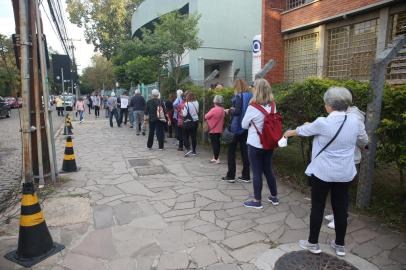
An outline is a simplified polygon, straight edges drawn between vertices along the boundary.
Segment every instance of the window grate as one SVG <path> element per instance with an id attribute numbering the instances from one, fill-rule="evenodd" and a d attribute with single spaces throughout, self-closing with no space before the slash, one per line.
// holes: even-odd
<path id="1" fill-rule="evenodd" d="M 310 76 L 317 76 L 317 61 L 318 55 L 319 33 L 313 33 L 298 37 L 285 40 L 285 80 L 288 82 L 300 81 L 305 79 Z"/>
<path id="2" fill-rule="evenodd" d="M 306 4 L 309 3 L 313 2 L 315 0 L 286 0 L 286 10 L 288 10 L 296 8 Z"/>
<path id="3" fill-rule="evenodd" d="M 328 30 L 328 54 L 327 77 L 340 80 L 345 79 L 368 80 L 370 73 L 372 63 L 376 53 L 378 20 L 374 19 L 360 23 Z"/>

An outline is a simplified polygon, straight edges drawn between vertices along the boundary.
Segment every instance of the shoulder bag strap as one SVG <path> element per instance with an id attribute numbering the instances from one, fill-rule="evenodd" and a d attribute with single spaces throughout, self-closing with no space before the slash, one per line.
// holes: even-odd
<path id="1" fill-rule="evenodd" d="M 347 115 L 346 114 L 344 120 L 334 136 L 319 152 L 315 157 L 313 160 L 319 156 L 331 143 L 335 140 L 341 131 L 343 126 L 347 119 Z"/>

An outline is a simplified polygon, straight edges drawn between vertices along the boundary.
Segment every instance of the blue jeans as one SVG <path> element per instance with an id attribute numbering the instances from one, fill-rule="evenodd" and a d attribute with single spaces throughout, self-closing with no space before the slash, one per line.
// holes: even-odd
<path id="1" fill-rule="evenodd" d="M 120 127 L 120 123 L 121 124 L 119 120 L 118 110 L 116 108 L 114 109 L 111 111 L 110 110 L 109 118 L 110 126 L 113 127 L 113 116 L 115 117 L 116 121 L 118 127 Z"/>
<path id="2" fill-rule="evenodd" d="M 266 150 L 258 148 L 248 145 L 248 155 L 253 174 L 253 180 L 254 196 L 256 200 L 261 200 L 261 195 L 263 183 L 262 178 L 262 174 L 264 174 L 269 188 L 272 196 L 277 196 L 277 191 L 276 180 L 273 174 L 272 169 L 272 158 L 273 150 Z"/>
<path id="3" fill-rule="evenodd" d="M 79 120 L 82 121 L 83 119 L 83 117 L 84 111 L 81 110 L 77 112 L 79 112 Z"/>

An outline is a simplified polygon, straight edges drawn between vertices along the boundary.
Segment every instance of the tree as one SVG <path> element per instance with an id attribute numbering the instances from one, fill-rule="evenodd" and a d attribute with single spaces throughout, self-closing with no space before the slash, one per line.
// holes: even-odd
<path id="1" fill-rule="evenodd" d="M 181 66 L 186 51 L 196 49 L 203 43 L 198 37 L 198 23 L 201 15 L 193 14 L 187 14 L 183 15 L 178 12 L 171 12 L 161 17 L 159 23 L 156 23 L 154 31 L 143 35 L 143 39 L 146 44 L 160 44 L 164 45 L 161 56 L 162 61 L 169 64 L 168 68 L 176 86 L 180 85 L 182 71 Z"/>
<path id="2" fill-rule="evenodd" d="M 100 51 L 107 59 L 111 59 L 117 49 L 122 41 L 131 38 L 131 16 L 135 9 L 144 0 L 107 0 L 103 1 L 95 0 L 67 0 L 67 10 L 69 14 L 69 20 L 79 27 L 84 27 L 86 41 L 93 44 L 96 50 Z"/>
<path id="3" fill-rule="evenodd" d="M 11 39 L 4 35 L 0 34 L 0 95 L 8 96 L 9 95 L 17 95 L 19 86 L 19 71 L 16 65 L 14 53 L 13 46 Z"/>
<path id="4" fill-rule="evenodd" d="M 83 73 L 80 79 L 81 83 L 81 92 L 88 93 L 94 90 L 98 90 L 105 89 L 110 89 L 114 88 L 115 82 L 115 77 L 113 71 L 113 67 L 112 63 L 100 54 L 95 54 L 92 58 L 91 65 L 83 70 Z"/>
<path id="5" fill-rule="evenodd" d="M 379 160 L 389 163 L 394 161 L 399 171 L 400 188 L 404 188 L 404 169 L 406 166 L 406 111 L 405 107 L 406 101 L 406 86 L 401 86 L 392 88 L 386 87 L 384 94 L 382 112 L 382 117 L 379 128 L 377 130 L 379 140 L 377 156 Z"/>

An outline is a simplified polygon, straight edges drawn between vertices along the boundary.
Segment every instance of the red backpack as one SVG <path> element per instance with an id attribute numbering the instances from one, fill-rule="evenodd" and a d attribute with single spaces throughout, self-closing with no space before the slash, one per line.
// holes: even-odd
<path id="1" fill-rule="evenodd" d="M 282 138 L 282 118 L 280 113 L 278 112 L 275 113 L 275 104 L 273 101 L 271 104 L 271 111 L 269 114 L 261 105 L 254 103 L 249 104 L 264 114 L 264 119 L 262 132 L 260 132 L 253 121 L 252 123 L 255 128 L 260 139 L 263 149 L 267 150 L 276 149 L 278 145 L 278 141 Z"/>

